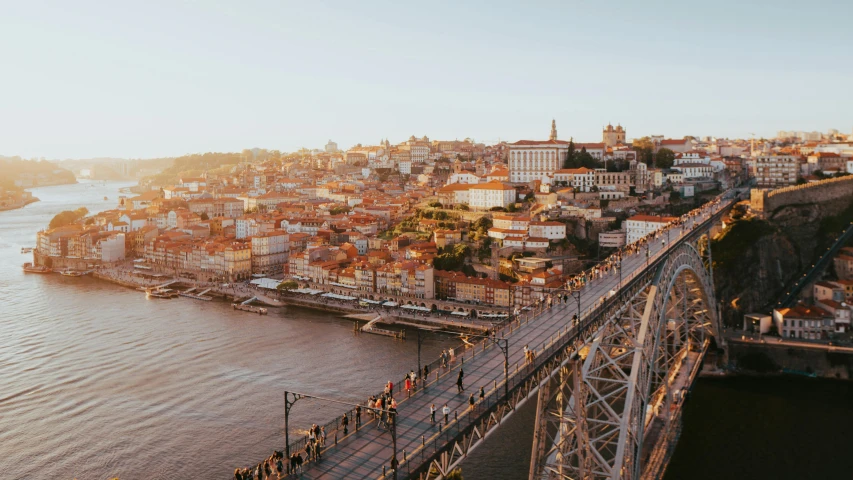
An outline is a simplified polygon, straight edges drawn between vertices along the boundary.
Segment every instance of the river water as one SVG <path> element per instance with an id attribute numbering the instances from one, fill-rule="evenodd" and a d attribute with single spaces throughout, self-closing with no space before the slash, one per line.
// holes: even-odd
<path id="1" fill-rule="evenodd" d="M 92 213 L 114 207 L 121 183 L 85 183 L 32 189 L 41 200 L 22 209 L 0 212 L 0 478 L 148 479 L 157 478 L 230 478 L 235 467 L 255 463 L 283 446 L 283 393 L 284 389 L 356 402 L 378 392 L 386 381 L 400 378 L 417 364 L 417 344 L 371 335 L 354 336 L 352 323 L 332 314 L 296 308 L 271 309 L 267 317 L 234 311 L 224 302 L 203 302 L 186 299 L 147 299 L 142 293 L 89 277 L 80 278 L 23 273 L 19 265 L 32 258 L 19 252 L 22 246 L 35 246 L 35 235 L 58 211 L 86 206 Z M 294 408 L 291 427 L 332 419 L 345 408 L 303 399 Z M 423 346 L 423 358 L 435 359 L 442 348 L 458 343 L 447 336 L 429 335 Z"/>
<path id="2" fill-rule="evenodd" d="M 358 402 L 416 366 L 416 344 L 372 335 L 353 336 L 351 323 L 334 314 L 294 308 L 271 309 L 268 317 L 236 312 L 221 302 L 147 299 L 142 293 L 88 277 L 24 274 L 19 266 L 31 256 L 19 254 L 21 247 L 35 245 L 35 235 L 58 211 L 85 206 L 93 213 L 113 206 L 122 183 L 111 182 L 37 188 L 32 191 L 41 201 L 18 210 L 0 212 L 0 478 L 156 479 L 165 478 L 229 479 L 234 467 L 255 463 L 283 445 L 283 393 L 284 389 Z M 701 380 L 686 406 L 686 427 L 666 478 L 849 478 L 853 467 L 845 434 L 853 430 L 851 384 L 779 378 Z M 530 401 L 462 464 L 467 480 L 527 478 L 536 401 Z M 333 419 L 342 407 L 301 399 L 293 409 L 292 427 Z M 423 346 L 423 358 L 435 358 L 440 350 L 457 343 L 447 336 L 429 335 Z"/>

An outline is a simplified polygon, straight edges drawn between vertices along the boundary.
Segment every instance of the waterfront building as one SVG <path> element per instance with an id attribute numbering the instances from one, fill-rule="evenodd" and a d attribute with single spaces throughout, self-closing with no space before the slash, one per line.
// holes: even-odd
<path id="1" fill-rule="evenodd" d="M 798 305 L 794 307 L 773 310 L 773 320 L 782 336 L 788 338 L 811 339 L 815 340 L 827 338 L 829 334 L 835 331 L 834 319 L 833 315 L 817 306 L 810 306 Z"/>

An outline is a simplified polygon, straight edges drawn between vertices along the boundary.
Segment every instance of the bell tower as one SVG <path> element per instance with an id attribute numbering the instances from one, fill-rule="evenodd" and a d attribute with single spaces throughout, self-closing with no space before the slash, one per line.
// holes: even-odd
<path id="1" fill-rule="evenodd" d="M 557 139 L 557 133 L 555 121 L 556 120 L 552 119 L 552 123 L 550 137 L 548 138 L 552 141 L 558 140 Z"/>

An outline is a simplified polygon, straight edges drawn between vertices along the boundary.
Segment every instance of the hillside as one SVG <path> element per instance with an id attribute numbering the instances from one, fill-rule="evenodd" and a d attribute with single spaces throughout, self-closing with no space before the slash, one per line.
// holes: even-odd
<path id="1" fill-rule="evenodd" d="M 269 160 L 279 160 L 282 154 L 276 150 L 254 149 L 240 152 L 228 153 L 210 152 L 202 154 L 192 154 L 175 158 L 171 165 L 157 174 L 145 178 L 143 182 L 158 186 L 172 185 L 181 177 L 197 177 L 206 172 L 220 174 L 227 173 L 241 162 L 261 162 Z"/>
<path id="2" fill-rule="evenodd" d="M 741 324 L 744 313 L 769 312 L 771 307 L 793 282 L 810 268 L 841 232 L 853 219 L 853 202 L 849 198 L 829 202 L 787 206 L 777 211 L 767 220 L 755 218 L 740 218 L 719 238 L 712 243 L 712 252 L 714 260 L 714 280 L 723 320 L 732 326 Z"/>
<path id="3" fill-rule="evenodd" d="M 0 187 L 7 189 L 18 189 L 39 186 L 56 185 L 76 183 L 76 178 L 72 172 L 59 166 L 53 162 L 33 160 L 24 160 L 19 157 L 0 157 Z"/>

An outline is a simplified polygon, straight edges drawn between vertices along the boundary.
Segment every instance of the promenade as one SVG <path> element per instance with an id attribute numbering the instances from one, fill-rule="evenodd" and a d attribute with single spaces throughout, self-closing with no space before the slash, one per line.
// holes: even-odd
<path id="1" fill-rule="evenodd" d="M 395 397 L 397 403 L 396 451 L 401 473 L 417 466 L 450 439 L 450 435 L 473 422 L 478 412 L 477 406 L 469 408 L 469 396 L 472 392 L 477 398 L 479 388 L 483 387 L 487 404 L 491 405 L 504 395 L 504 354 L 490 339 L 458 352 L 455 361 L 446 367 L 434 369 L 427 384 L 410 397 L 400 393 L 399 383 L 395 383 Z M 516 373 L 527 368 L 524 350 L 526 346 L 538 354 L 548 351 L 561 336 L 573 330 L 572 316 L 578 314 L 582 319 L 652 263 L 663 255 L 687 233 L 730 203 L 725 201 L 696 210 L 666 231 L 659 232 L 641 248 L 628 249 L 622 256 L 619 269 L 612 269 L 583 282 L 580 288 L 580 308 L 572 296 L 565 302 L 556 297 L 537 306 L 535 311 L 522 314 L 499 333 L 497 338 L 506 339 L 510 384 L 517 385 Z M 308 463 L 299 478 L 318 479 L 344 479 L 391 478 L 392 439 L 388 431 L 380 428 L 363 412 L 364 425 L 356 431 L 352 419 L 350 433 L 344 437 L 342 430 L 329 423 L 326 428 L 328 439 L 321 460 Z M 451 411 L 447 422 L 430 423 L 429 410 L 433 403 L 438 413 L 437 420 L 442 419 L 441 411 L 445 404 Z M 464 392 L 457 391 L 456 380 L 460 370 L 464 370 Z M 291 443 L 291 454 L 304 445 L 304 439 Z M 519 445 L 519 455 L 529 455 L 529 445 Z M 293 431 L 309 427 L 305 425 L 290 425 Z M 416 359 L 412 358 L 412 369 L 416 368 Z"/>

